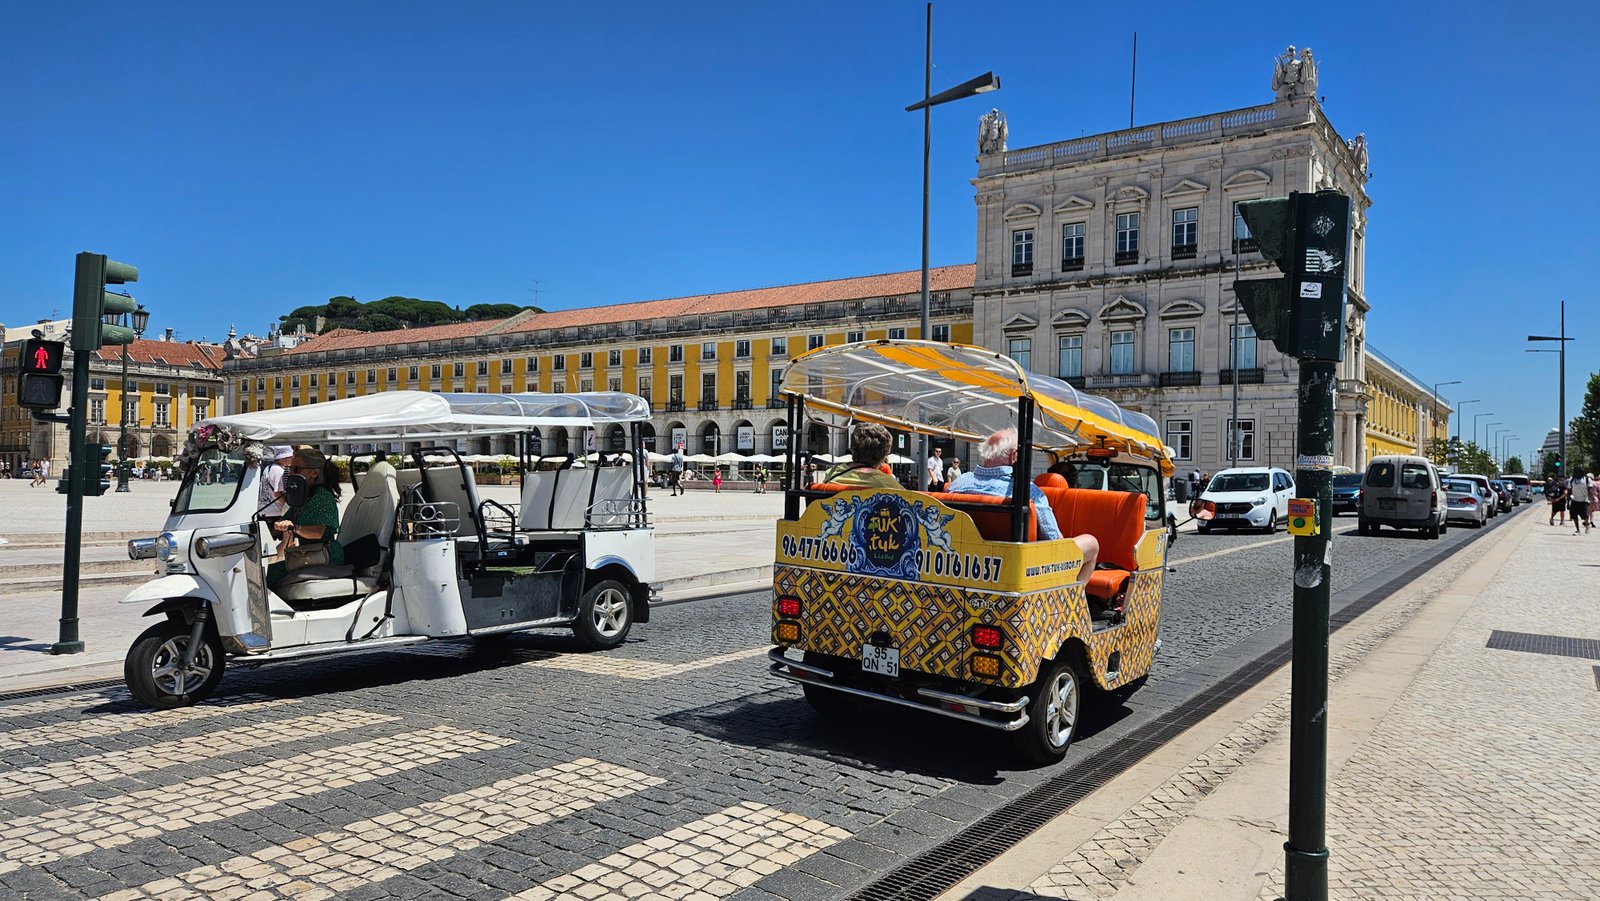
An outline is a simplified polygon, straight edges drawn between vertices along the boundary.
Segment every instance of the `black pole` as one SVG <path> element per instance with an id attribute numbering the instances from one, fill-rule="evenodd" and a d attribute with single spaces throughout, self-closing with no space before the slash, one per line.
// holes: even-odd
<path id="1" fill-rule="evenodd" d="M 1137 58 L 1137 32 L 1133 33 L 1132 56 L 1132 60 L 1130 78 L 1130 111 L 1129 128 L 1133 129 L 1135 118 L 1134 113 L 1136 90 Z"/>
<path id="2" fill-rule="evenodd" d="M 1288 840 L 1284 846 L 1286 854 L 1285 888 L 1288 901 L 1326 901 L 1329 852 L 1326 845 L 1326 771 L 1330 580 L 1329 543 L 1333 528 L 1331 487 L 1333 457 L 1335 362 L 1301 360 L 1299 382 L 1299 466 L 1296 471 L 1298 496 L 1316 499 L 1319 535 L 1294 537 L 1293 642 Z"/>
<path id="3" fill-rule="evenodd" d="M 1011 541 L 1019 543 L 1027 540 L 1025 529 L 1031 501 L 1032 477 L 1031 471 L 1034 403 L 1031 397 L 1023 396 L 1018 399 L 1017 458 L 1013 468 Z"/>
<path id="4" fill-rule="evenodd" d="M 932 2 L 927 2 L 926 7 L 925 52 L 924 137 L 923 158 L 920 311 L 919 340 L 931 341 L 930 278 L 930 230 L 931 102 L 931 54 Z M 913 463 L 918 468 L 917 486 L 924 491 L 929 487 L 926 460 L 931 454 L 931 443 L 927 433 L 918 433 L 921 457 Z"/>
<path id="5" fill-rule="evenodd" d="M 1565 415 L 1565 347 L 1566 339 L 1564 321 L 1564 312 L 1565 304 L 1563 300 L 1560 304 L 1559 361 L 1558 437 L 1559 445 L 1559 458 L 1562 462 L 1564 470 L 1570 471 L 1570 465 L 1565 454 L 1567 422 Z"/>
<path id="6" fill-rule="evenodd" d="M 119 397 L 122 408 L 119 412 L 120 428 L 117 468 L 118 472 L 116 492 L 125 493 L 130 492 L 127 453 L 128 427 L 128 368 L 129 346 L 125 345 L 121 347 L 122 362 L 121 371 L 121 385 Z"/>

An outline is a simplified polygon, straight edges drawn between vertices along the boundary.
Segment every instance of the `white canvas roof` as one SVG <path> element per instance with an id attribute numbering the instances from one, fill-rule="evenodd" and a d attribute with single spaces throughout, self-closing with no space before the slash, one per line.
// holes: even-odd
<path id="1" fill-rule="evenodd" d="M 252 441 L 303 442 L 368 442 L 390 440 L 424 440 L 517 433 L 541 427 L 586 427 L 646 420 L 650 412 L 648 403 L 633 394 L 606 392 L 566 394 L 538 394 L 436 393 L 413 391 L 388 391 L 370 395 L 276 410 L 244 413 L 212 418 L 200 423 L 224 427 Z"/>

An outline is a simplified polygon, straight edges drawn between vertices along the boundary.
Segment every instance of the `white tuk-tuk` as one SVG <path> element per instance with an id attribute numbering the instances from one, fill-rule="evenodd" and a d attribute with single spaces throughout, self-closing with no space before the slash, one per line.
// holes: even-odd
<path id="1" fill-rule="evenodd" d="M 125 679 L 135 697 L 158 708 L 194 704 L 214 691 L 229 657 L 254 663 L 398 646 L 435 639 L 480 638 L 540 627 L 570 627 L 586 647 L 599 650 L 620 645 L 634 622 L 647 622 L 655 572 L 653 542 L 644 489 L 647 469 L 641 426 L 649 418 L 649 403 L 632 394 L 443 394 L 395 391 L 311 405 L 208 419 L 198 425 L 185 449 L 186 470 L 161 536 L 129 542 L 130 558 L 159 560 L 158 577 L 128 594 L 121 603 L 150 604 L 147 614 L 164 617 L 135 641 L 125 660 Z M 397 444 L 407 451 L 399 469 L 385 459 L 358 476 L 338 530 L 347 565 L 303 566 L 267 588 L 266 565 L 279 551 L 261 516 L 260 466 L 271 445 Z M 455 439 L 515 436 L 521 503 L 479 499 L 473 471 L 454 449 Z M 586 429 L 611 438 L 620 428 L 630 443 L 582 458 L 540 456 L 539 429 Z M 304 499 L 305 481 L 285 475 L 285 495 L 291 506 Z"/>

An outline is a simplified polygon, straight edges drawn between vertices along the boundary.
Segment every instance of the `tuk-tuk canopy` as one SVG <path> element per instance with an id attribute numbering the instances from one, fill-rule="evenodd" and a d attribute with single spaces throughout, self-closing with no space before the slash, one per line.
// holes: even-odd
<path id="1" fill-rule="evenodd" d="M 650 405 L 637 395 L 617 392 L 546 394 L 433 393 L 416 391 L 391 391 L 295 407 L 209 418 L 198 425 L 220 426 L 251 442 L 314 443 L 426 440 L 521 433 L 540 427 L 588 427 L 648 420 Z"/>
<path id="2" fill-rule="evenodd" d="M 928 434 L 958 436 L 977 443 L 996 431 L 1016 425 L 1018 399 L 1027 395 L 1034 401 L 1033 446 L 1040 450 L 1062 453 L 1093 447 L 1106 447 L 1158 461 L 1164 475 L 1174 471 L 1154 421 L 1142 413 L 1126 410 L 1104 397 L 1081 392 L 1062 380 L 1026 371 L 1007 356 L 975 346 L 906 340 L 880 340 L 820 348 L 794 359 L 784 371 L 782 392 L 804 396 L 809 417 L 831 427 L 844 427 L 854 419 Z"/>

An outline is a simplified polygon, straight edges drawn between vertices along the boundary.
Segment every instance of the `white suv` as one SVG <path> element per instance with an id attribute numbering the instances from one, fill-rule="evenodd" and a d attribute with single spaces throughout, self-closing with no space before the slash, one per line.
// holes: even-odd
<path id="1" fill-rule="evenodd" d="M 1288 517 L 1288 500 L 1294 496 L 1294 479 L 1286 470 L 1267 467 L 1251 467 L 1224 470 L 1214 475 L 1201 492 L 1200 501 L 1212 503 L 1216 514 L 1209 522 L 1201 521 L 1196 528 L 1203 534 L 1215 527 L 1243 527 L 1261 528 L 1271 533 Z"/>

